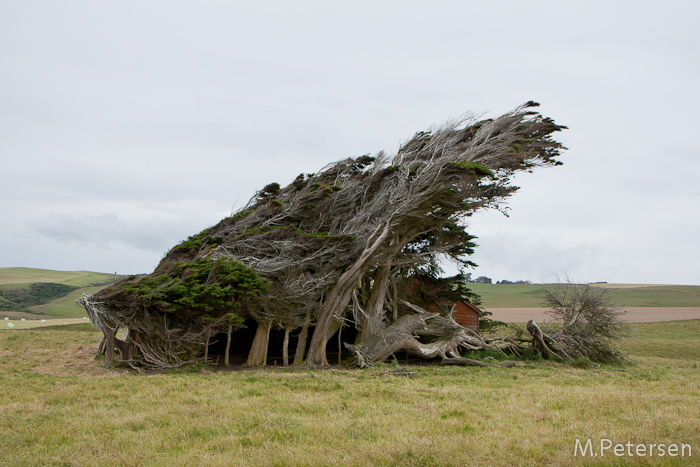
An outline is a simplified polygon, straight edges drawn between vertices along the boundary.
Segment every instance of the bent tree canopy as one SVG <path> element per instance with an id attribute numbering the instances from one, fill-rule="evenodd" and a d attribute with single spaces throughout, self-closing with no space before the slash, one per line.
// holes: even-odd
<path id="1" fill-rule="evenodd" d="M 427 356 L 453 354 L 457 346 L 475 338 L 448 318 L 450 313 L 415 313 L 423 310 L 406 300 L 410 283 L 422 275 L 439 275 L 439 256 L 451 258 L 463 266 L 473 265 L 468 258 L 473 251 L 473 237 L 465 232 L 467 218 L 480 209 L 502 209 L 502 203 L 518 189 L 510 183 L 514 173 L 561 164 L 556 158 L 564 147 L 551 136 L 564 128 L 534 110 L 538 103 L 529 102 L 495 119 L 477 119 L 468 115 L 414 135 L 392 157 L 382 153 L 334 162 L 315 174 L 302 174 L 286 187 L 273 183 L 260 190 L 242 210 L 172 248 L 151 275 L 130 277 L 115 285 L 79 300 L 94 323 L 104 330 L 108 348 L 138 349 L 148 363 L 161 367 L 177 366 L 200 357 L 210 337 L 226 329 L 235 330 L 246 319 L 252 318 L 258 326 L 248 357 L 248 365 L 265 365 L 271 328 L 285 329 L 284 358 L 287 363 L 289 332 L 299 330 L 294 363 L 312 367 L 326 367 L 329 339 L 350 325 L 358 330 L 354 343 L 346 345 L 359 358 L 379 359 L 369 350 L 394 322 L 407 334 L 397 349 Z M 417 342 L 416 329 L 432 324 L 434 343 Z M 123 342 L 113 337 L 117 328 L 127 328 L 128 336 Z"/>

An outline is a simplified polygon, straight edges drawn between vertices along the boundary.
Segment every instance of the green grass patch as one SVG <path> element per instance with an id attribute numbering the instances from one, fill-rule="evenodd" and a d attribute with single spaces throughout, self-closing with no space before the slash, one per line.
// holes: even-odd
<path id="1" fill-rule="evenodd" d="M 4 300 L 3 306 L 10 310 L 25 310 L 29 307 L 33 306 L 42 305 L 59 298 L 75 290 L 77 287 L 59 283 L 51 282 L 36 282 L 20 287 L 9 288 L 7 285 L 0 292 Z"/>
<path id="2" fill-rule="evenodd" d="M 624 285 L 617 287 L 613 284 L 607 284 L 607 288 L 611 289 L 611 296 L 618 307 L 700 307 L 700 286 L 679 286 L 675 285 L 665 286 L 658 285 L 648 286 L 643 285 L 632 287 Z M 482 297 L 483 308 L 537 308 L 542 306 L 541 291 L 541 284 L 492 284 L 468 283 L 468 287 Z"/>
<path id="3" fill-rule="evenodd" d="M 615 288 L 611 285 L 613 299 L 622 306 L 637 307 L 696 307 L 700 306 L 700 286 L 650 286 L 646 287 L 642 286 L 633 288 Z"/>
<path id="4" fill-rule="evenodd" d="M 77 306 L 73 301 L 84 293 L 93 293 L 120 279 L 119 275 L 81 271 L 60 271 L 26 268 L 0 268 L 0 309 L 7 310 L 24 311 L 45 316 L 66 318 L 84 316 L 84 310 Z"/>
<path id="5" fill-rule="evenodd" d="M 88 322 L 83 324 L 73 324 L 56 326 L 52 326 L 38 327 L 32 330 L 42 332 L 58 331 L 65 332 L 87 332 L 94 333 L 99 332 L 96 327 L 92 324 Z"/>
<path id="6" fill-rule="evenodd" d="M 647 357 L 700 362 L 700 320 L 680 321 L 630 324 L 630 338 L 624 342 L 623 349 L 632 357 Z"/>
<path id="7" fill-rule="evenodd" d="M 74 291 L 65 296 L 44 305 L 35 306 L 30 308 L 31 312 L 56 318 L 74 318 L 86 316 L 85 310 L 80 306 L 75 303 L 75 300 L 84 294 L 89 294 L 94 293 L 104 288 L 105 286 L 90 287 L 82 288 Z"/>
<path id="8" fill-rule="evenodd" d="M 484 308 L 533 308 L 542 307 L 541 286 L 536 284 L 492 284 L 468 283 L 467 287 L 482 297 L 482 304 Z"/>
<path id="9" fill-rule="evenodd" d="M 97 284 L 101 284 L 105 285 L 114 282 L 122 277 L 114 274 L 99 273 L 86 271 L 59 271 L 29 268 L 17 268 L 0 268 L 0 288 L 10 284 L 14 288 L 15 283 L 21 286 L 37 282 L 53 282 L 80 287 L 84 287 Z"/>

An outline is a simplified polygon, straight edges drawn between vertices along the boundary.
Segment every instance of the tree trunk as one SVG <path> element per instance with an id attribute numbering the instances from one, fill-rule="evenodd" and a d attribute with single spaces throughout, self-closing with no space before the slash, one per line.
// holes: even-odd
<path id="1" fill-rule="evenodd" d="M 411 305 L 416 310 L 420 310 L 418 314 L 402 316 L 394 323 L 381 331 L 374 337 L 358 345 L 345 344 L 346 348 L 354 354 L 357 366 L 362 367 L 368 367 L 375 363 L 383 362 L 389 357 L 398 352 L 402 352 L 428 359 L 438 357 L 452 361 L 447 357 L 459 358 L 458 350 L 461 345 L 471 348 L 487 348 L 493 350 L 499 350 L 494 346 L 486 344 L 482 338 L 456 323 L 453 319 L 441 316 L 437 313 L 426 313 L 419 307 Z M 427 343 L 421 343 L 416 335 L 429 336 L 431 341 Z"/>
<path id="2" fill-rule="evenodd" d="M 126 328 L 124 339 L 124 343 L 126 344 L 126 360 L 132 361 L 134 357 L 136 346 L 131 336 L 130 328 Z"/>
<path id="3" fill-rule="evenodd" d="M 398 318 L 399 299 L 398 298 L 398 287 L 395 278 L 391 280 L 392 289 L 393 309 L 393 317 L 392 322 L 395 322 Z"/>
<path id="4" fill-rule="evenodd" d="M 291 329 L 292 328 L 288 326 L 285 330 L 284 340 L 283 345 L 283 366 L 288 368 L 289 364 L 289 348 L 288 350 L 289 344 L 289 337 Z"/>
<path id="5" fill-rule="evenodd" d="M 224 364 L 226 367 L 230 366 L 230 362 L 229 357 L 231 341 L 232 329 L 232 325 L 229 325 L 227 331 L 227 341 L 225 351 Z M 257 337 L 257 332 L 256 335 Z"/>
<path id="6" fill-rule="evenodd" d="M 366 267 L 369 261 L 384 242 L 391 231 L 391 222 L 387 221 L 383 226 L 378 226 L 373 234 L 367 241 L 367 246 L 356 262 L 344 273 L 340 277 L 335 286 L 329 294 L 313 333 L 308 354 L 304 367 L 316 368 L 328 366 L 326 351 L 328 339 L 328 332 L 334 321 L 338 319 L 350 301 L 358 280 Z"/>
<path id="7" fill-rule="evenodd" d="M 266 326 L 261 323 L 259 323 L 246 364 L 248 367 L 266 366 L 267 360 L 267 355 L 270 327 L 271 329 L 271 324 Z"/>
<path id="8" fill-rule="evenodd" d="M 131 361 L 133 357 L 134 349 L 135 346 L 129 338 L 129 342 L 123 341 L 115 336 L 113 339 L 114 346 L 119 352 L 121 361 Z"/>
<path id="9" fill-rule="evenodd" d="M 562 362 L 566 360 L 565 357 L 556 352 L 553 348 L 557 348 L 557 344 L 555 340 L 543 333 L 537 324 L 533 320 L 529 320 L 526 326 L 528 331 L 533 336 L 533 346 L 537 352 L 546 358 L 550 355 Z M 567 358 L 569 356 L 564 353 Z"/>
<path id="10" fill-rule="evenodd" d="M 207 364 L 208 360 L 208 355 L 210 339 L 210 336 L 207 336 L 204 352 L 204 364 Z"/>
<path id="11" fill-rule="evenodd" d="M 98 350 L 94 358 L 95 360 L 99 359 L 99 357 L 105 353 L 106 339 L 107 339 L 106 334 L 103 333 L 103 337 L 98 348 Z"/>
<path id="12" fill-rule="evenodd" d="M 308 330 L 310 323 L 311 316 L 311 312 L 312 311 L 308 310 L 304 319 L 304 323 L 298 339 L 295 353 L 295 357 L 293 363 L 294 366 L 301 366 L 304 362 L 304 358 L 306 350 L 306 346 L 308 338 Z"/>
<path id="13" fill-rule="evenodd" d="M 341 365 L 342 361 L 342 342 L 341 338 L 342 334 L 342 330 L 343 326 L 341 325 L 338 331 L 338 365 Z"/>
<path id="14" fill-rule="evenodd" d="M 405 351 L 413 348 L 417 348 L 421 345 L 414 336 L 414 333 L 417 329 L 426 327 L 426 320 L 438 315 L 436 314 L 418 314 L 404 316 L 372 338 L 358 345 L 345 344 L 347 349 L 354 353 L 358 367 L 365 367 L 370 366 L 374 363 L 379 363 L 383 362 L 397 351 Z"/>
<path id="15" fill-rule="evenodd" d="M 366 315 L 357 342 L 361 343 L 375 336 L 382 328 L 382 323 L 385 311 L 386 296 L 390 282 L 391 264 L 383 264 L 377 268 L 371 293 L 366 310 Z"/>
<path id="16" fill-rule="evenodd" d="M 105 358 L 104 367 L 111 367 L 114 362 L 115 338 L 114 331 L 108 327 L 104 327 L 103 331 L 105 338 Z"/>

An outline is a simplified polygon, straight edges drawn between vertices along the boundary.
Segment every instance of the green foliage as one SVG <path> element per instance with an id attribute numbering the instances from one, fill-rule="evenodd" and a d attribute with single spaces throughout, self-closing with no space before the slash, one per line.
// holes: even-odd
<path id="1" fill-rule="evenodd" d="M 317 214 L 319 214 L 319 212 L 313 204 L 307 203 L 305 203 L 300 206 L 303 208 L 314 212 Z"/>
<path id="2" fill-rule="evenodd" d="M 243 219 L 252 213 L 254 211 L 251 209 L 247 210 L 243 210 L 231 216 L 231 219 L 238 220 Z"/>
<path id="3" fill-rule="evenodd" d="M 369 154 L 365 154 L 365 155 L 359 157 L 355 159 L 352 167 L 355 171 L 359 171 L 363 169 L 367 166 L 369 165 L 377 159 L 374 157 L 369 156 Z"/>
<path id="4" fill-rule="evenodd" d="M 304 235 L 311 237 L 321 238 L 324 237 L 328 237 L 328 232 L 318 232 L 314 233 L 305 233 Z"/>
<path id="5" fill-rule="evenodd" d="M 461 168 L 471 172 L 478 176 L 487 176 L 491 178 L 495 178 L 493 171 L 492 171 L 482 164 L 475 162 L 449 162 L 448 165 Z"/>
<path id="6" fill-rule="evenodd" d="M 507 327 L 508 323 L 490 318 L 494 314 L 490 311 L 482 310 L 482 315 L 479 319 L 479 329 L 483 332 L 490 332 L 496 329 L 499 329 L 503 327 Z M 479 297 L 479 304 L 481 301 L 481 297 Z"/>
<path id="7" fill-rule="evenodd" d="M 324 196 L 327 197 L 332 197 L 332 195 L 336 192 L 340 191 L 344 188 L 338 185 L 324 185 Z"/>
<path id="8" fill-rule="evenodd" d="M 379 176 L 382 177 L 387 176 L 394 173 L 398 171 L 404 166 L 400 165 L 392 165 L 385 168 L 379 172 Z"/>
<path id="9" fill-rule="evenodd" d="M 268 284 L 266 280 L 258 276 L 254 270 L 230 258 L 223 257 L 215 260 L 201 258 L 193 261 L 171 264 L 169 268 L 170 274 L 150 275 L 140 280 L 124 284 L 121 288 L 123 293 L 136 297 L 146 306 L 181 315 L 197 315 L 218 318 L 225 316 L 232 321 L 243 322 L 238 315 L 231 314 L 231 310 L 238 311 L 242 305 L 268 289 Z"/>
<path id="10" fill-rule="evenodd" d="M 314 182 L 309 185 L 314 193 L 321 191 L 324 197 L 331 197 L 334 193 L 343 189 L 341 186 L 333 184 L 334 185 L 329 185 L 324 183 L 318 182 Z"/>
<path id="11" fill-rule="evenodd" d="M 210 229 L 205 229 L 205 230 L 195 235 L 188 237 L 188 239 L 181 242 L 173 248 L 173 252 L 184 254 L 190 253 L 190 254 L 199 252 L 204 246 L 213 247 L 223 243 L 224 239 L 218 236 L 214 236 L 210 235 Z"/>
<path id="12" fill-rule="evenodd" d="M 465 278 L 461 273 L 455 276 L 442 278 L 433 276 L 429 274 L 419 273 L 407 279 L 410 285 L 405 294 L 407 301 L 418 304 L 426 307 L 435 304 L 447 310 L 449 302 L 468 302 L 476 306 L 480 306 L 480 297 L 469 289 L 466 284 Z"/>
<path id="13" fill-rule="evenodd" d="M 273 196 L 279 194 L 280 190 L 281 189 L 279 184 L 277 183 L 273 183 L 266 185 L 258 194 L 259 196 L 264 197 L 268 197 Z"/>
<path id="14" fill-rule="evenodd" d="M 403 253 L 409 256 L 428 258 L 427 264 L 421 265 L 416 268 L 419 272 L 437 276 L 442 272 L 435 256 L 434 252 L 439 251 L 460 264 L 464 268 L 477 266 L 469 258 L 474 252 L 476 245 L 473 240 L 477 238 L 465 231 L 465 227 L 455 222 L 450 222 L 431 231 L 416 236 L 405 248 Z"/>
<path id="15" fill-rule="evenodd" d="M 258 235 L 266 232 L 272 229 L 271 228 L 270 226 L 263 226 L 261 227 L 254 227 L 246 229 L 244 233 L 243 232 L 243 236 L 247 236 Z"/>
<path id="16" fill-rule="evenodd" d="M 296 177 L 296 178 L 292 183 L 295 189 L 295 191 L 299 191 L 305 187 L 308 182 L 308 181 L 303 173 Z"/>

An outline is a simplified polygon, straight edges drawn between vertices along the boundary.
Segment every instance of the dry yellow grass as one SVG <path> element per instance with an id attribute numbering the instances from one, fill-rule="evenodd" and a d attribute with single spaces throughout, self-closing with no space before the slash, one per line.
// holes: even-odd
<path id="1" fill-rule="evenodd" d="M 141 375 L 125 370 L 105 369 L 91 359 L 101 335 L 91 331 L 81 332 L 67 329 L 0 332 L 0 452 L 0 465 L 190 466 L 309 465 L 348 466 L 483 465 L 699 465 L 700 452 L 700 355 L 638 356 L 635 364 L 621 369 L 609 367 L 585 370 L 548 363 L 528 363 L 513 369 L 414 367 L 415 377 L 390 376 L 391 365 L 365 370 L 309 371 L 274 369 L 232 372 L 175 372 Z M 691 458 L 574 457 L 575 438 L 640 443 L 689 443 L 693 449 Z M 671 329 L 686 342 L 697 342 L 700 335 L 699 322 Z M 634 339 L 660 334 L 663 324 L 656 323 L 648 330 L 640 324 Z"/>

